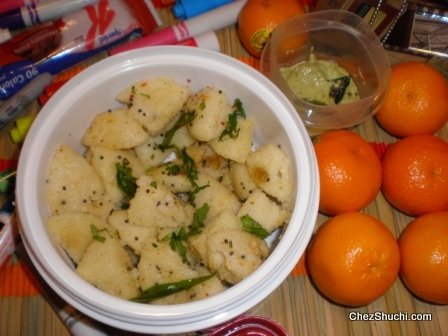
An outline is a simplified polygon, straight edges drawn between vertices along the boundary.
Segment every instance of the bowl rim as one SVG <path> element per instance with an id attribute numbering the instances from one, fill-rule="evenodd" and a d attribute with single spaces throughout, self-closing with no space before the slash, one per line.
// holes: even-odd
<path id="1" fill-rule="evenodd" d="M 53 290 L 76 309 L 100 321 L 113 326 L 139 332 L 147 332 L 150 326 L 152 332 L 176 333 L 192 331 L 210 327 L 223 323 L 243 313 L 266 298 L 288 275 L 304 250 L 311 236 L 318 211 L 319 183 L 317 173 L 317 165 L 311 143 L 304 126 L 294 108 L 280 90 L 264 76 L 249 66 L 227 55 L 202 49 L 183 46 L 157 46 L 138 49 L 109 57 L 92 65 L 66 83 L 41 110 L 27 135 L 20 154 L 17 171 L 16 200 L 21 232 L 26 250 L 38 271 Z M 56 110 L 70 100 L 68 93 L 74 90 L 85 90 L 94 83 L 95 75 L 111 73 L 113 69 L 121 69 L 155 61 L 199 62 L 203 65 L 219 67 L 221 73 L 236 73 L 244 80 L 249 80 L 260 90 L 286 111 L 284 124 L 290 141 L 295 136 L 295 146 L 291 146 L 296 157 L 305 153 L 309 160 L 305 160 L 304 175 L 297 178 L 306 194 L 297 198 L 295 208 L 300 210 L 293 213 L 290 223 L 300 222 L 300 228 L 294 236 L 283 237 L 264 264 L 250 276 L 237 285 L 225 291 L 232 294 L 230 298 L 222 293 L 200 301 L 170 306 L 138 304 L 114 297 L 97 289 L 78 277 L 66 279 L 57 271 L 58 267 L 63 267 L 64 262 L 53 246 L 49 254 L 42 254 L 41 246 L 48 247 L 51 242 L 49 237 L 40 232 L 35 223 L 39 218 L 39 212 L 36 205 L 31 210 L 25 206 L 27 202 L 27 194 L 37 194 L 37 185 L 34 166 L 40 154 L 45 149 L 40 149 L 36 138 L 42 134 L 38 131 L 48 119 L 56 116 Z M 293 225 L 289 225 L 285 232 L 296 230 Z M 243 302 L 237 300 L 238 296 L 244 294 L 245 298 Z M 263 284 L 257 277 L 271 280 Z M 101 299 L 92 303 L 92 295 Z M 86 84 L 84 89 L 80 88 L 80 83 Z M 176 320 L 176 326 L 171 325 L 172 320 Z M 254 291 L 254 283 L 260 288 Z M 279 263 L 281 256 L 287 256 Z M 74 281 L 75 289 L 69 281 Z M 113 309 L 105 303 L 113 305 Z M 41 221 L 39 226 L 45 225 Z"/>

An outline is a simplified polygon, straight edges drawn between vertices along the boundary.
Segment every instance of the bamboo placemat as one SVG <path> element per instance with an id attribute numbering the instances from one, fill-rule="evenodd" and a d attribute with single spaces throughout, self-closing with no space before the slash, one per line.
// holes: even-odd
<path id="1" fill-rule="evenodd" d="M 448 335 L 448 306 L 431 305 L 414 298 L 406 289 L 400 280 L 397 280 L 390 290 L 383 296 L 370 305 L 359 308 L 345 308 L 331 303 L 322 297 L 312 285 L 301 261 L 293 272 L 267 299 L 246 313 L 270 317 L 282 325 L 291 336 L 308 335 L 379 335 L 383 336 L 410 335 Z M 20 247 L 7 264 L 0 269 L 0 336 L 31 336 L 71 335 L 56 311 L 64 309 L 69 313 L 73 313 L 72 308 L 67 306 L 42 280 L 26 257 L 26 253 Z M 412 218 L 392 209 L 380 193 L 374 202 L 364 210 L 383 221 L 397 237 Z M 259 62 L 248 55 L 239 43 L 235 25 L 218 31 L 222 52 L 238 59 L 256 68 Z M 402 313 L 410 316 L 414 313 L 430 314 L 432 321 L 351 321 L 348 315 L 353 312 L 368 313 Z M 379 128 L 373 118 L 352 129 L 374 144 L 388 144 L 397 140 Z M 0 163 L 14 166 L 20 151 L 20 146 L 12 144 L 8 134 L 10 126 L 0 131 Z M 403 54 L 390 52 L 391 63 L 416 57 Z M 165 26 L 172 24 L 173 20 L 168 10 L 160 10 L 160 14 Z M 448 141 L 448 124 L 437 134 Z M 27 113 L 37 113 L 39 106 L 36 101 L 29 108 Z M 131 335 L 120 331 L 108 329 L 108 335 Z M 318 215 L 316 228 L 326 220 L 326 216 Z"/>

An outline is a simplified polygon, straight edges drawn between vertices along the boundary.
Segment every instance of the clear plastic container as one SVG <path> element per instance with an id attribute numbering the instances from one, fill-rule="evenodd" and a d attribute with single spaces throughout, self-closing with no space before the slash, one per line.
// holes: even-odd
<path id="1" fill-rule="evenodd" d="M 279 25 L 273 32 L 261 55 L 261 71 L 277 85 L 295 106 L 310 135 L 314 135 L 332 129 L 349 128 L 361 123 L 375 114 L 384 99 L 390 76 L 390 65 L 388 56 L 377 36 L 367 22 L 357 15 L 343 10 L 327 10 L 294 17 Z M 307 102 L 296 95 L 281 74 L 280 69 L 308 60 L 312 52 L 318 60 L 333 60 L 346 70 L 357 87 L 360 99 L 352 102 L 329 105 L 320 105 Z"/>

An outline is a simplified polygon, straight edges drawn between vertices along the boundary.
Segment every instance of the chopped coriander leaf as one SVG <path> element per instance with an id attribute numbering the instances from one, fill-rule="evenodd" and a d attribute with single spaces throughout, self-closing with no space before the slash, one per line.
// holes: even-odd
<path id="1" fill-rule="evenodd" d="M 260 224 L 248 215 L 246 214 L 240 218 L 240 220 L 243 226 L 243 230 L 254 235 L 255 235 L 261 239 L 264 239 L 269 236 L 269 234 L 267 230 L 263 228 Z"/>
<path id="2" fill-rule="evenodd" d="M 237 126 L 238 126 L 238 118 L 246 118 L 245 112 L 242 103 L 239 99 L 235 99 L 234 104 L 233 106 L 234 110 L 228 117 L 228 118 L 225 129 L 222 132 L 219 138 L 220 141 L 224 140 L 227 136 L 233 139 L 237 138 L 240 130 Z"/>
<path id="3" fill-rule="evenodd" d="M 118 162 L 116 164 L 116 178 L 118 186 L 123 193 L 131 198 L 134 197 L 137 188 L 136 179 L 132 174 L 131 166 L 130 168 L 128 159 L 124 158 L 122 163 Z"/>
<path id="4" fill-rule="evenodd" d="M 102 243 L 104 243 L 106 239 L 105 237 L 100 235 L 101 232 L 104 232 L 108 230 L 105 228 L 99 230 L 95 225 L 91 224 L 90 226 L 92 235 L 94 239 Z"/>
<path id="5" fill-rule="evenodd" d="M 184 243 L 190 236 L 196 235 L 201 233 L 204 227 L 204 222 L 207 216 L 209 209 L 208 203 L 204 203 L 202 206 L 195 211 L 192 224 L 188 226 L 188 232 L 183 226 L 177 233 L 173 232 L 163 237 L 161 241 L 169 241 L 170 246 L 172 250 L 178 253 L 182 259 L 183 263 L 188 263 L 187 255 L 186 254 L 187 250 Z"/>
<path id="6" fill-rule="evenodd" d="M 205 202 L 201 207 L 196 210 L 193 217 L 193 223 L 188 227 L 189 231 L 188 230 L 187 238 L 191 236 L 196 235 L 201 233 L 204 227 L 204 222 L 207 217 L 209 209 L 209 205 Z"/>
<path id="7" fill-rule="evenodd" d="M 196 195 L 202 190 L 211 185 L 208 184 L 204 185 L 195 187 L 192 191 L 188 192 L 188 202 L 193 205 L 194 205 Z"/>
<path id="8" fill-rule="evenodd" d="M 150 95 L 149 94 L 141 93 L 140 94 L 140 95 L 147 98 L 148 99 L 150 99 Z"/>
<path id="9" fill-rule="evenodd" d="M 186 175 L 193 187 L 197 187 L 197 185 L 196 181 L 198 178 L 198 173 L 194 160 L 188 155 L 186 147 L 185 147 L 178 151 L 183 164 L 181 168 L 182 172 Z"/>
<path id="10" fill-rule="evenodd" d="M 157 189 L 157 182 L 156 181 L 152 181 L 150 184 L 153 188 Z"/>
<path id="11" fill-rule="evenodd" d="M 198 178 L 198 174 L 197 170 L 196 165 L 193 159 L 188 155 L 186 147 L 182 148 L 183 149 L 176 148 L 177 152 L 177 157 L 182 160 L 182 165 L 174 164 L 170 164 L 165 167 L 165 169 L 169 175 L 175 176 L 180 174 L 184 174 L 188 179 L 194 188 L 198 187 L 196 181 Z"/>
<path id="12" fill-rule="evenodd" d="M 196 115 L 195 111 L 188 111 L 190 112 L 185 112 L 181 114 L 179 118 L 173 126 L 173 127 L 168 130 L 165 134 L 162 142 L 159 146 L 158 145 L 159 149 L 164 150 L 172 147 L 171 143 L 172 139 L 173 138 L 176 131 L 185 125 L 191 122 L 196 116 Z"/>
<path id="13" fill-rule="evenodd" d="M 187 251 L 185 246 L 183 242 L 185 241 L 187 237 L 187 233 L 185 229 L 186 228 L 181 228 L 177 233 L 173 232 L 163 237 L 162 241 L 169 241 L 170 246 L 172 250 L 176 252 L 181 256 L 183 264 L 188 262 L 186 254 Z"/>
<path id="14" fill-rule="evenodd" d="M 175 164 L 170 164 L 165 167 L 165 169 L 169 175 L 174 176 L 178 175 L 180 173 L 181 169 L 179 165 Z"/>

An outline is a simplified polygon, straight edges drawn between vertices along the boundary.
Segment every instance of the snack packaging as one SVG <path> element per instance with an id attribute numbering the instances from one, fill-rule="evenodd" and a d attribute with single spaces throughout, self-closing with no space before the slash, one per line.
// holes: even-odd
<path id="1" fill-rule="evenodd" d="M 33 78 L 42 73 L 47 72 L 54 75 L 99 53 L 122 42 L 142 34 L 146 34 L 158 27 L 161 23 L 157 13 L 153 8 L 148 8 L 146 17 L 142 17 L 141 4 L 142 0 L 129 1 L 115 0 L 100 0 L 94 5 L 88 5 L 84 9 L 67 15 L 57 20 L 39 25 L 18 34 L 8 41 L 0 45 L 0 100 L 5 100 L 17 92 Z"/>

